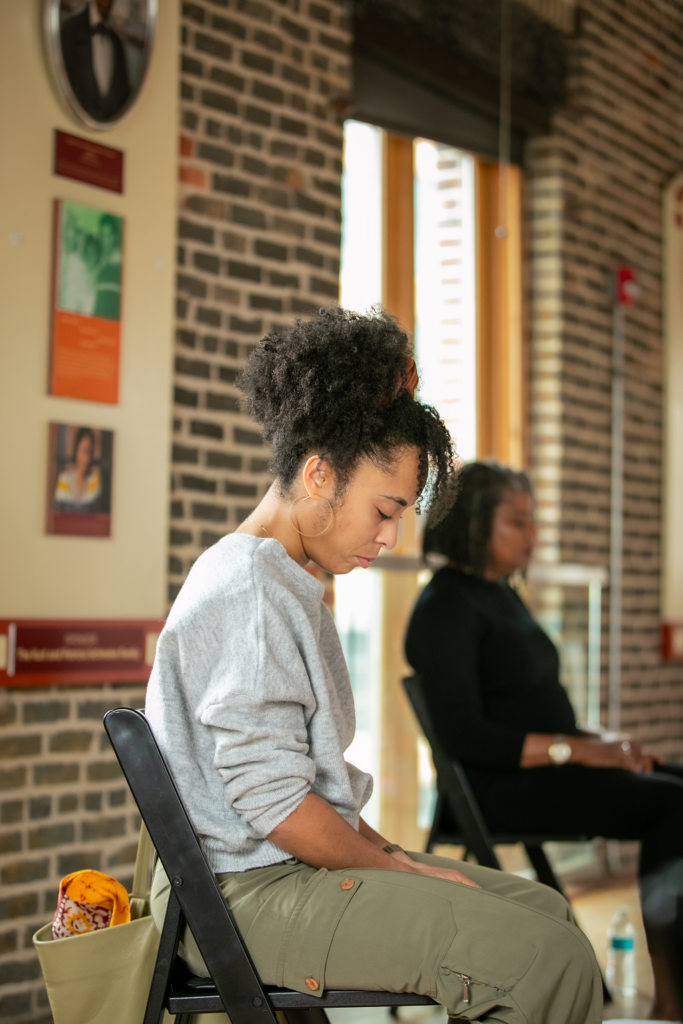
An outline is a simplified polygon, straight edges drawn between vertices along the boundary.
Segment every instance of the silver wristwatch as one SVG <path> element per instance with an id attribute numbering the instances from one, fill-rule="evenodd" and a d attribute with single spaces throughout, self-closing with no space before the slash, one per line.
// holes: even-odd
<path id="1" fill-rule="evenodd" d="M 548 749 L 548 754 L 553 764 L 557 766 L 566 764 L 569 760 L 572 754 L 572 748 L 563 735 L 555 735 Z"/>

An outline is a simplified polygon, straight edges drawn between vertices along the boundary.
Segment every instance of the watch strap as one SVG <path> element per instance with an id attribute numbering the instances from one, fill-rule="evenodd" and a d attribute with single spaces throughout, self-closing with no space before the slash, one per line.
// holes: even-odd
<path id="1" fill-rule="evenodd" d="M 382 848 L 385 853 L 392 854 L 396 852 L 405 852 L 402 847 L 398 844 L 388 844 Z"/>

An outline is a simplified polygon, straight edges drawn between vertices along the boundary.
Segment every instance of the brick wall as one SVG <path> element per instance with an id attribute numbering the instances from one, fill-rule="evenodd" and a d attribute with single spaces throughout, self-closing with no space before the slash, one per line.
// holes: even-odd
<path id="1" fill-rule="evenodd" d="M 73 871 L 92 867 L 118 878 L 127 888 L 131 886 L 140 819 L 102 725 L 103 714 L 112 707 L 125 706 L 139 707 L 144 704 L 144 686 L 95 686 L 91 687 L 4 690 L 0 698 L 0 1021 L 8 1023 L 49 1020 L 49 1006 L 31 938 L 35 931 L 53 917 L 60 878 Z"/>
<path id="2" fill-rule="evenodd" d="M 270 328 L 338 300 L 342 118 L 349 91 L 349 36 L 341 2 L 207 0 L 183 3 L 181 55 L 180 211 L 178 225 L 177 316 L 169 583 L 169 601 L 173 600 L 192 562 L 205 549 L 247 517 L 270 484 L 267 453 L 257 428 L 240 410 L 235 378 L 253 346 Z"/>
<path id="3" fill-rule="evenodd" d="M 620 261 L 633 265 L 643 289 L 642 300 L 628 314 L 626 346 L 626 430 L 622 724 L 666 754 L 683 760 L 683 668 L 662 664 L 659 653 L 662 436 L 662 192 L 671 177 L 683 168 L 683 137 L 680 132 L 683 71 L 683 3 L 679 0 L 588 0 L 578 3 L 579 32 L 569 43 L 568 103 L 554 116 L 552 135 L 529 144 L 526 156 L 530 317 L 532 332 L 532 443 L 539 510 L 542 556 L 548 559 L 609 565 L 612 310 L 606 288 L 607 273 Z M 606 700 L 606 633 L 603 645 L 603 692 Z"/>

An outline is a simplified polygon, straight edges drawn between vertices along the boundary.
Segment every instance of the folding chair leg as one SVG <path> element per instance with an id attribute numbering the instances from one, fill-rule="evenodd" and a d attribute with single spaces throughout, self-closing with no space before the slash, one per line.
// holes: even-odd
<path id="1" fill-rule="evenodd" d="M 537 875 L 538 881 L 556 890 L 564 896 L 565 894 L 562 886 L 559 880 L 555 874 L 542 846 L 524 845 L 530 861 Z"/>
<path id="2" fill-rule="evenodd" d="M 176 958 L 184 917 L 174 891 L 171 890 L 161 936 L 146 1009 L 143 1024 L 162 1024 L 165 1008 L 165 1004 L 171 968 Z M 189 1024 L 190 1015 L 182 1015 L 177 1018 L 178 1024 Z"/>

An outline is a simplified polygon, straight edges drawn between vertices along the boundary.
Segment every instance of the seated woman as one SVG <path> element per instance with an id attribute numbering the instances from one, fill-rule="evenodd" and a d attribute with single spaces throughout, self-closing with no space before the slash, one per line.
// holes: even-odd
<path id="1" fill-rule="evenodd" d="M 413 399 L 417 378 L 406 335 L 388 315 L 363 316 L 336 309 L 271 333 L 253 353 L 241 378 L 244 406 L 262 425 L 271 448 L 274 483 L 248 520 L 196 560 L 162 631 L 148 691 L 146 712 L 226 900 L 264 983 L 321 994 L 328 987 L 430 994 L 455 1017 L 523 1024 L 538 1021 L 596 1024 L 601 1020 L 601 978 L 589 943 L 574 924 L 566 901 L 554 891 L 514 876 L 436 857 L 406 853 L 369 827 L 359 815 L 372 790 L 372 779 L 343 759 L 355 729 L 352 691 L 334 623 L 322 601 L 323 587 L 305 568 L 311 562 L 334 574 L 369 567 L 381 551 L 395 546 L 401 512 L 421 501 L 429 475 L 433 514 L 444 508 L 453 463 L 449 435 L 437 413 Z M 170 885 L 158 867 L 152 890 L 153 914 L 160 925 Z M 181 952 L 196 973 L 207 973 L 190 934 Z"/>
<path id="2" fill-rule="evenodd" d="M 423 552 L 444 556 L 447 564 L 438 570 L 417 601 L 406 636 L 406 657 L 423 682 L 425 695 L 444 751 L 463 765 L 490 830 L 501 833 L 571 833 L 642 842 L 640 870 L 646 893 L 662 870 L 683 856 L 683 768 L 662 765 L 633 739 L 603 739 L 580 729 L 560 678 L 557 649 L 507 581 L 511 574 L 528 566 L 535 539 L 532 494 L 527 476 L 490 463 L 464 465 L 452 485 L 455 501 L 439 523 L 428 522 Z M 650 931 L 648 938 L 658 994 L 652 1016 L 660 1019 L 681 1020 L 660 934 Z"/>

